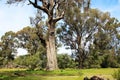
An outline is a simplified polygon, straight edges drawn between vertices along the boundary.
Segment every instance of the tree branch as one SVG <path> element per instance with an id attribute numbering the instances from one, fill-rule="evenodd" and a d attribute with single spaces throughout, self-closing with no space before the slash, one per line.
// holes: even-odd
<path id="1" fill-rule="evenodd" d="M 52 16 L 54 11 L 56 4 L 57 6 L 57 2 L 54 2 L 54 4 L 50 13 Z"/>
<path id="2" fill-rule="evenodd" d="M 50 15 L 49 12 L 49 10 L 43 5 L 43 6 L 39 6 L 37 3 L 37 0 L 34 1 L 36 2 L 32 2 L 31 0 L 29 0 L 30 4 L 31 4 L 36 8 L 40 9 L 41 10 L 47 14 Z M 42 1 L 42 2 L 44 5 L 44 1 L 43 0 L 39 0 Z"/>
<path id="3" fill-rule="evenodd" d="M 61 15 L 61 16 L 58 17 L 53 19 L 54 22 L 56 22 L 62 19 L 63 19 L 64 15 L 64 10 Z"/>

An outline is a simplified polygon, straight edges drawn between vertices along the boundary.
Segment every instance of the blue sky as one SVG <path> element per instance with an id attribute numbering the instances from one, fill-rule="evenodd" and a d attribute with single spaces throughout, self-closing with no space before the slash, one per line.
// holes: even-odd
<path id="1" fill-rule="evenodd" d="M 92 0 L 91 5 L 92 8 L 97 8 L 102 11 L 104 12 L 108 11 L 106 12 L 110 12 L 111 16 L 114 17 L 116 17 L 120 22 L 120 0 Z"/>
<path id="2" fill-rule="evenodd" d="M 6 32 L 11 30 L 16 32 L 17 31 L 29 25 L 30 25 L 29 22 L 29 17 L 34 16 L 35 12 L 34 8 L 32 6 L 28 5 L 19 5 L 21 4 L 17 5 L 18 4 L 12 5 L 6 5 L 5 2 L 7 0 L 1 0 L 0 5 L 0 37 Z M 91 5 L 92 8 L 97 8 L 102 11 L 106 12 L 107 11 L 111 13 L 111 16 L 115 17 L 120 20 L 120 0 L 92 0 Z M 60 51 L 64 51 L 64 52 L 66 51 L 62 50 Z M 66 52 L 67 54 L 67 51 Z"/>
<path id="3" fill-rule="evenodd" d="M 11 31 L 17 31 L 23 28 L 24 27 L 29 25 L 29 17 L 34 16 L 32 15 L 36 12 L 35 11 L 32 6 L 27 6 L 29 5 L 25 6 L 27 5 L 22 6 L 24 5 L 16 5 L 18 4 L 12 5 L 6 5 L 4 1 L 6 0 L 2 1 L 4 0 L 1 1 L 3 2 L 0 2 L 0 37 L 7 31 L 13 30 Z"/>

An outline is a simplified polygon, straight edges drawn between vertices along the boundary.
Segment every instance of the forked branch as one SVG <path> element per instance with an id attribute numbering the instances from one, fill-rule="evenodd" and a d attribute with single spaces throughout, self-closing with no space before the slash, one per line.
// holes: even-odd
<path id="1" fill-rule="evenodd" d="M 42 1 L 43 5 L 43 6 L 38 5 L 37 0 L 34 1 L 36 2 L 31 2 L 33 1 L 29 0 L 30 4 L 31 4 L 36 8 L 41 10 L 47 14 L 49 15 L 49 10 L 48 10 L 46 6 L 45 8 L 45 2 L 43 0 L 39 0 Z"/>

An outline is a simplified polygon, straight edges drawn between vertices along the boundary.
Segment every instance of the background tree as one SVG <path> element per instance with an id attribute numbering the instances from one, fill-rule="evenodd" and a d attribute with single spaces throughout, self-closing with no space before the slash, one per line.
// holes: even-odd
<path id="1" fill-rule="evenodd" d="M 45 48 L 42 44 L 40 39 L 39 41 L 39 37 L 36 33 L 36 28 L 35 27 L 31 28 L 33 27 L 26 27 L 16 33 L 19 45 L 19 48 L 23 48 L 27 50 L 29 54 L 30 53 L 32 55 L 38 52 L 40 52 L 41 48 L 42 50 L 42 51 L 46 52 L 45 49 Z"/>
<path id="2" fill-rule="evenodd" d="M 3 64 L 7 64 L 8 61 L 11 62 L 9 61 L 14 60 L 14 57 L 17 50 L 17 46 L 18 47 L 15 33 L 11 31 L 8 31 L 10 32 L 6 32 L 1 38 L 0 49 L 0 59 L 4 62 L 6 62 Z"/>
<path id="3" fill-rule="evenodd" d="M 72 53 L 74 53 L 76 57 L 76 60 L 79 64 L 78 65 L 79 68 L 83 68 L 84 66 L 83 64 L 86 58 L 87 58 L 88 52 L 88 47 L 91 42 L 92 42 L 93 38 L 93 36 L 95 32 L 96 31 L 98 26 L 97 22 L 98 16 L 98 11 L 93 9 L 92 9 L 87 12 L 81 12 L 79 8 L 80 7 L 76 7 L 72 8 L 72 10 L 69 10 L 68 8 L 67 15 L 65 17 L 65 23 L 63 23 L 63 27 L 58 29 L 58 31 L 60 39 L 65 45 L 70 46 L 71 49 L 75 51 Z M 75 12 L 77 13 L 74 13 Z"/>
<path id="4" fill-rule="evenodd" d="M 71 49 L 74 50 L 77 62 L 79 62 L 79 68 L 81 68 L 85 65 L 83 64 L 88 55 L 91 50 L 88 48 L 90 44 L 96 43 L 94 44 L 96 45 L 92 47 L 95 49 L 95 54 L 99 56 L 98 54 L 101 53 L 99 54 L 109 53 L 109 51 L 112 51 L 113 54 L 116 53 L 116 45 L 119 45 L 118 42 L 117 36 L 119 32 L 117 31 L 119 27 L 119 21 L 116 19 L 110 16 L 110 14 L 108 12 L 104 13 L 98 10 L 94 9 L 89 9 L 89 11 L 85 12 L 79 11 L 81 10 L 77 7 L 72 7 L 72 10 L 69 10 L 68 8 L 67 15 L 65 15 L 65 21 L 62 26 L 63 26 L 62 29 L 60 27 L 58 30 L 59 35 L 60 39 L 65 45 L 70 46 Z M 68 15 L 69 13 L 69 17 Z M 75 12 L 77 13 L 74 13 Z M 64 27 L 65 26 L 67 27 Z M 115 50 L 112 50 L 113 49 Z"/>
<path id="5" fill-rule="evenodd" d="M 36 68 L 40 68 L 38 69 L 42 68 L 41 69 L 46 67 L 46 50 L 44 44 L 45 43 L 40 42 L 43 40 L 39 40 L 42 38 L 39 38 L 39 35 L 43 35 L 42 34 L 40 31 L 38 35 L 38 29 L 35 27 L 26 27 L 16 33 L 16 36 L 18 40 L 19 48 L 23 48 L 27 50 L 28 51 L 28 55 L 18 57 L 17 59 L 16 57 L 15 63 L 18 65 L 28 67 L 30 69 L 34 70 Z"/>
<path id="6" fill-rule="evenodd" d="M 99 65 L 101 65 L 101 67 L 118 67 L 118 65 L 116 61 L 116 54 L 117 48 L 115 47 L 119 45 L 117 35 L 119 34 L 118 29 L 120 26 L 119 26 L 120 24 L 118 20 L 112 17 L 110 17 L 110 14 L 108 12 L 104 13 L 101 12 L 101 14 L 99 14 L 99 23 L 98 28 L 95 34 L 94 33 L 94 38 L 92 48 L 90 49 L 90 53 L 93 53 L 97 55 L 97 57 L 102 57 L 102 58 L 98 60 L 100 61 Z M 102 63 L 101 63 L 101 59 L 102 59 Z M 93 54 L 92 56 L 94 56 Z"/>

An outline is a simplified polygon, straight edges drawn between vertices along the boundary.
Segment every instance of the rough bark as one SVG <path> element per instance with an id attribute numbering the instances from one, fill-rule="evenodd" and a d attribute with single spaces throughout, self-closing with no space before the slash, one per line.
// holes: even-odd
<path id="1" fill-rule="evenodd" d="M 57 5 L 61 2 L 60 1 L 50 0 L 46 1 L 48 0 L 38 0 L 43 3 L 41 4 L 43 5 L 39 5 L 37 0 L 33 0 L 35 1 L 33 3 L 32 0 L 29 0 L 30 4 L 31 4 L 36 8 L 41 10 L 48 15 L 48 23 L 47 21 L 48 31 L 47 30 L 48 34 L 47 35 L 46 33 L 47 37 L 45 41 L 46 43 L 47 57 L 47 70 L 54 70 L 58 69 L 57 61 L 56 54 L 55 38 L 55 26 L 56 22 L 63 18 L 64 14 L 64 10 L 61 14 L 60 12 L 61 15 L 56 15 L 56 17 L 53 16 L 57 13 L 58 10 L 55 9 L 58 9 L 59 5 Z"/>
<path id="2" fill-rule="evenodd" d="M 58 69 L 56 55 L 55 42 L 55 36 L 50 36 L 48 40 L 46 41 L 47 47 L 47 70 L 53 70 Z"/>
<path id="3" fill-rule="evenodd" d="M 56 51 L 55 40 L 55 23 L 53 23 L 52 21 L 48 23 L 48 37 L 46 41 L 47 55 L 47 70 L 54 70 L 58 69 L 57 59 L 56 55 Z"/>

